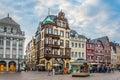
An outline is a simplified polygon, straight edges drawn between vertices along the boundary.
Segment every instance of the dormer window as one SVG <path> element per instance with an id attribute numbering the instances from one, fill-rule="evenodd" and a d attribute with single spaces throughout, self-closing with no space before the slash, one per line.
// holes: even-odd
<path id="1" fill-rule="evenodd" d="M 4 28 L 4 32 L 7 32 L 7 28 L 5 26 Z"/>
<path id="2" fill-rule="evenodd" d="M 57 26 L 61 26 L 61 23 L 59 22 L 57 22 Z"/>
<path id="3" fill-rule="evenodd" d="M 0 32 L 4 32 L 4 27 L 2 26 L 0 26 Z"/>
<path id="4" fill-rule="evenodd" d="M 75 39 L 79 38 L 78 37 L 78 34 L 75 34 Z"/>
<path id="5" fill-rule="evenodd" d="M 9 26 L 7 29 L 8 34 L 9 33 L 11 33 L 11 28 Z"/>

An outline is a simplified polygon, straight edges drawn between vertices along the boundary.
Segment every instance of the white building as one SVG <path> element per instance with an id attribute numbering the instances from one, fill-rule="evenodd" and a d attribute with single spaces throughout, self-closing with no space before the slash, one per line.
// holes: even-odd
<path id="1" fill-rule="evenodd" d="M 79 35 L 75 30 L 71 30 L 70 33 L 70 41 L 71 55 L 71 62 L 72 62 L 80 58 L 86 60 L 86 37 L 83 35 Z"/>
<path id="2" fill-rule="evenodd" d="M 117 63 L 117 44 L 113 42 L 110 42 L 111 48 L 111 64 L 116 65 Z"/>
<path id="3" fill-rule="evenodd" d="M 20 25 L 15 22 L 11 17 L 10 18 L 8 13 L 8 16 L 4 18 L 0 19 L 0 72 L 3 71 L 15 71 L 19 69 L 20 69 L 20 63 L 24 58 L 24 48 L 25 36 L 23 31 L 21 31 L 20 26 Z"/>

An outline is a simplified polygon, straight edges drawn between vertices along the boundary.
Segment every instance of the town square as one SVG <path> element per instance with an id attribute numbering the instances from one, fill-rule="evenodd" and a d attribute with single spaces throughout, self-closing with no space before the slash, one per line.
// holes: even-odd
<path id="1" fill-rule="evenodd" d="M 54 75 L 49 76 L 48 77 L 47 72 L 28 72 L 14 73 L 9 73 L 5 74 L 5 73 L 0 74 L 0 80 L 120 80 L 120 75 L 119 77 L 120 72 L 117 71 L 113 73 L 94 73 L 89 75 L 91 76 L 87 77 L 72 77 L 71 74 L 67 75 L 56 75 L 52 76 Z"/>

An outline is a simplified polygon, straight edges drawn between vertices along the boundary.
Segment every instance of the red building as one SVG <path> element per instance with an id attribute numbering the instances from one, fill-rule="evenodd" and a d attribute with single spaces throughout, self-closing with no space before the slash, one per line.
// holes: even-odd
<path id="1" fill-rule="evenodd" d="M 95 44 L 91 42 L 89 41 L 91 40 L 87 40 L 86 45 L 86 58 L 87 62 L 94 63 L 95 62 L 94 57 L 95 53 L 94 55 L 95 45 Z"/>
<path id="2" fill-rule="evenodd" d="M 86 48 L 87 61 L 93 63 L 104 63 L 108 64 L 111 63 L 111 51 L 109 39 L 106 35 L 105 37 L 103 37 L 91 40 L 88 40 Z"/>

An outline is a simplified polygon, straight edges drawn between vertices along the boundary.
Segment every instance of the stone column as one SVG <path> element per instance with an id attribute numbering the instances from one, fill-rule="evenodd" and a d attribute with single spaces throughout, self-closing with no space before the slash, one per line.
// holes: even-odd
<path id="1" fill-rule="evenodd" d="M 17 39 L 17 44 L 16 53 L 17 51 L 16 57 L 18 60 L 19 54 L 19 39 Z"/>
<path id="2" fill-rule="evenodd" d="M 6 37 L 4 37 L 4 51 L 3 58 L 6 58 L 5 53 L 6 55 Z"/>
<path id="3" fill-rule="evenodd" d="M 24 47 L 25 39 L 23 39 L 23 42 L 22 47 L 23 45 L 22 50 L 22 59 L 24 59 L 24 51 L 25 45 Z"/>
<path id="4" fill-rule="evenodd" d="M 12 42 L 13 38 L 11 38 L 10 41 L 10 58 L 12 58 Z"/>

